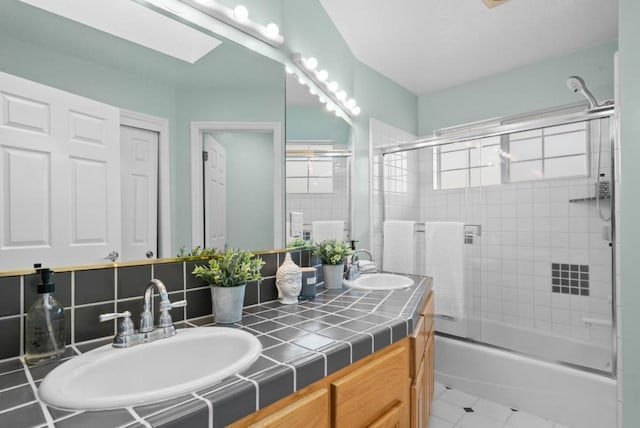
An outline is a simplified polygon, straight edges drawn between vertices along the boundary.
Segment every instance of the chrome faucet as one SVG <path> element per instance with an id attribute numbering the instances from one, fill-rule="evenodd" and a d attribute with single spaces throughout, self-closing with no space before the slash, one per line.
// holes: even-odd
<path id="1" fill-rule="evenodd" d="M 348 269 L 347 275 L 349 280 L 353 280 L 357 279 L 360 275 L 361 271 L 359 259 L 358 254 L 363 253 L 368 255 L 371 262 L 373 262 L 373 254 L 369 250 L 365 249 L 359 249 L 354 252 L 351 257 L 351 262 Z"/>
<path id="2" fill-rule="evenodd" d="M 170 337 L 176 334 L 176 330 L 169 311 L 173 308 L 186 306 L 186 300 L 171 303 L 165 286 L 159 279 L 151 279 L 145 288 L 143 309 L 140 319 L 140 328 L 135 330 L 134 325 L 130 318 L 132 314 L 128 311 L 120 313 L 113 313 L 103 314 L 99 316 L 100 322 L 123 318 L 118 327 L 118 332 L 114 338 L 113 347 L 123 348 L 130 347 L 138 344 L 150 342 L 164 338 Z M 152 297 L 154 289 L 157 290 L 160 300 L 159 308 L 160 312 L 157 325 L 154 326 L 154 321 Z"/>

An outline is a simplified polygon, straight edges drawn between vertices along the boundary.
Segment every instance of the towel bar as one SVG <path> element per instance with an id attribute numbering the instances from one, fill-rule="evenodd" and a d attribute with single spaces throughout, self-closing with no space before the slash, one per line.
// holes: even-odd
<path id="1" fill-rule="evenodd" d="M 479 224 L 464 224 L 464 236 L 475 236 L 480 237 L 482 234 L 482 226 Z M 415 232 L 425 233 L 425 228 L 425 223 L 415 223 Z"/>

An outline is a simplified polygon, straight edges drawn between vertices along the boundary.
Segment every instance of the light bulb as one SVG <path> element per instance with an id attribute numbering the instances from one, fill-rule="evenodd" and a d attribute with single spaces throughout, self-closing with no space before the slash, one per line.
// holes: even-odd
<path id="1" fill-rule="evenodd" d="M 356 106 L 356 102 L 355 99 L 351 98 L 346 102 L 346 106 L 350 109 L 351 109 Z"/>
<path id="2" fill-rule="evenodd" d="M 313 70 L 318 66 L 318 62 L 316 58 L 314 57 L 309 57 L 304 63 L 304 64 L 307 69 L 312 71 Z"/>
<path id="3" fill-rule="evenodd" d="M 299 83 L 304 85 L 305 83 L 304 78 L 302 76 L 298 76 L 298 81 Z"/>
<path id="4" fill-rule="evenodd" d="M 274 23 L 269 23 L 265 28 L 265 35 L 270 38 L 272 39 L 276 39 L 279 35 L 279 26 Z"/>
<path id="5" fill-rule="evenodd" d="M 335 116 L 337 117 L 341 117 L 342 115 L 340 111 L 338 110 L 335 111 Z"/>
<path id="6" fill-rule="evenodd" d="M 359 106 L 355 106 L 351 111 L 355 116 L 358 116 L 361 112 L 361 110 Z"/>
<path id="7" fill-rule="evenodd" d="M 330 91 L 333 92 L 337 91 L 337 90 L 339 86 L 337 82 L 335 81 L 331 81 L 327 86 Z"/>
<path id="8" fill-rule="evenodd" d="M 242 5 L 238 5 L 234 8 L 233 13 L 234 17 L 238 22 L 243 23 L 247 21 L 249 16 L 249 14 L 248 9 L 244 6 Z"/>
<path id="9" fill-rule="evenodd" d="M 321 104 L 325 104 L 327 101 L 323 96 L 319 95 L 318 96 L 319 101 Z"/>
<path id="10" fill-rule="evenodd" d="M 346 93 L 344 90 L 340 90 L 342 91 L 337 92 L 336 97 L 341 101 L 345 101 L 346 99 L 347 94 Z"/>
<path id="11" fill-rule="evenodd" d="M 330 112 L 334 111 L 334 109 L 333 105 L 332 105 L 328 103 L 327 102 L 326 109 L 326 110 Z"/>
<path id="12" fill-rule="evenodd" d="M 320 70 L 316 75 L 317 79 L 322 82 L 327 80 L 328 78 L 328 72 L 325 70 Z"/>
<path id="13" fill-rule="evenodd" d="M 293 74 L 293 69 L 287 65 L 286 67 L 285 65 L 285 72 L 288 74 Z"/>
<path id="14" fill-rule="evenodd" d="M 317 93 L 316 89 L 314 87 L 310 87 L 309 92 L 312 95 L 316 95 Z"/>

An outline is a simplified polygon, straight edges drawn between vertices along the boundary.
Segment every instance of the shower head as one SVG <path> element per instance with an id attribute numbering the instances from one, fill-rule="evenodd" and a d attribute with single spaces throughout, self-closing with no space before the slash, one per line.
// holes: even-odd
<path id="1" fill-rule="evenodd" d="M 567 79 L 567 87 L 575 93 L 581 93 L 588 100 L 589 104 L 589 109 L 594 109 L 592 108 L 598 107 L 598 103 L 593 95 L 588 89 L 583 79 L 578 76 L 572 76 Z"/>

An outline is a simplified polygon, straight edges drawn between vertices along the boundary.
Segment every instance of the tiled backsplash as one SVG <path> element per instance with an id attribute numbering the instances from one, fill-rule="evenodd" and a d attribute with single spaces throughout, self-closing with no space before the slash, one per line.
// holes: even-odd
<path id="1" fill-rule="evenodd" d="M 187 307 L 173 309 L 171 313 L 174 321 L 196 318 L 212 314 L 209 285 L 191 274 L 195 265 L 204 262 L 188 260 L 92 269 L 57 272 L 53 277 L 56 287 L 54 297 L 65 307 L 66 335 L 66 344 L 73 344 L 115 334 L 116 321 L 101 323 L 97 321 L 101 313 L 130 311 L 136 327 L 143 303 L 142 298 L 146 284 L 153 278 L 159 279 L 166 285 L 171 301 L 187 300 Z M 18 356 L 23 354 L 24 318 L 37 296 L 36 288 L 41 278 L 36 274 L 0 277 L 0 360 Z M 245 306 L 276 300 L 275 275 L 287 252 L 260 254 L 265 263 L 262 269 L 263 281 L 259 283 L 254 281 L 247 284 L 244 302 Z M 314 266 L 319 263 L 309 250 L 291 251 L 293 261 L 300 266 Z M 322 281 L 322 270 L 318 269 L 318 282 Z"/>

